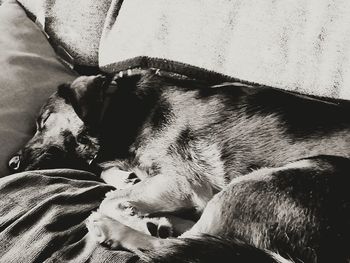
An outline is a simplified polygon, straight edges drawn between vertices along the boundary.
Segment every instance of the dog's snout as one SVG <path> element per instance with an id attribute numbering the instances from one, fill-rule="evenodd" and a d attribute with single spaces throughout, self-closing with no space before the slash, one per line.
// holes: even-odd
<path id="1" fill-rule="evenodd" d="M 13 171 L 18 171 L 20 167 L 21 160 L 21 156 L 18 154 L 14 156 L 10 159 L 8 164 L 10 169 Z"/>

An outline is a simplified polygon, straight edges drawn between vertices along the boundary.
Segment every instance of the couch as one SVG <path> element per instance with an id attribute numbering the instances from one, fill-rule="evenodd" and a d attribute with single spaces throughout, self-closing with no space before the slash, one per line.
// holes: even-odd
<path id="1" fill-rule="evenodd" d="M 113 73 L 130 68 L 156 68 L 216 83 L 226 81 L 236 81 L 262 84 L 306 94 L 335 98 L 349 99 L 350 65 L 350 1 L 330 1 L 282 1 L 224 0 L 212 1 L 196 0 L 164 1 L 120 0 L 18 0 L 0 1 L 0 60 L 1 64 L 0 131 L 0 215 L 0 262 L 135 262 L 139 260 L 132 253 L 120 250 L 110 251 L 91 240 L 84 225 L 85 218 L 97 208 L 105 193 L 113 188 L 96 179 L 94 175 L 86 172 L 66 169 L 34 171 L 10 175 L 6 165 L 8 158 L 24 144 L 33 133 L 36 115 L 41 105 L 61 82 L 69 82 L 79 75 L 101 72 Z"/>

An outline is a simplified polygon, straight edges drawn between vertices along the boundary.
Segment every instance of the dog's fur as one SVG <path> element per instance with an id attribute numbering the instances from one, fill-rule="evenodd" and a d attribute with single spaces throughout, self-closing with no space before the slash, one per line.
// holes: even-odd
<path id="1" fill-rule="evenodd" d="M 260 262 L 283 262 L 280 257 L 264 250 L 275 251 L 288 258 L 310 262 L 347 262 L 350 257 L 346 247 L 349 242 L 349 197 L 346 190 L 349 180 L 345 174 L 350 167 L 350 129 L 349 104 L 345 102 L 323 101 L 266 87 L 258 87 L 237 83 L 229 83 L 213 86 L 195 81 L 169 77 L 151 71 L 116 79 L 115 90 L 106 110 L 106 91 L 111 81 L 102 76 L 80 77 L 70 85 L 62 85 L 43 108 L 39 116 L 37 133 L 18 155 L 9 162 L 14 171 L 33 169 L 65 167 L 96 170 L 94 163 L 104 163 L 101 177 L 113 181 L 110 171 L 129 171 L 124 179 L 127 183 L 108 195 L 102 203 L 98 213 L 92 215 L 87 223 L 92 235 L 114 247 L 120 244 L 136 252 L 145 259 L 165 262 L 186 260 L 192 262 L 197 258 L 204 262 L 229 255 L 238 262 L 252 262 L 254 258 Z M 138 232 L 140 223 L 160 237 L 170 235 L 169 224 L 180 234 L 192 225 L 189 220 L 178 218 L 189 214 L 200 219 L 191 229 L 177 238 L 163 240 Z M 168 220 L 163 234 L 163 215 Z M 156 223 L 150 219 L 155 217 L 159 219 Z M 126 227 L 114 218 L 132 227 Z M 147 225 L 147 219 L 154 223 Z"/>

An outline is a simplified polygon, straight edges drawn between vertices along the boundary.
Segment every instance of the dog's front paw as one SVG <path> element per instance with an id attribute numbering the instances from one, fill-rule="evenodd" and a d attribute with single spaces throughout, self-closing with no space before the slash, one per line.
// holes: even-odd
<path id="1" fill-rule="evenodd" d="M 85 223 L 90 235 L 94 238 L 95 241 L 102 244 L 103 243 L 107 241 L 108 241 L 108 230 L 105 225 L 103 221 L 107 217 L 97 212 L 93 212 L 87 219 Z"/>
<path id="2" fill-rule="evenodd" d="M 106 216 L 97 212 L 93 212 L 86 221 L 86 225 L 88 229 L 89 233 L 94 239 L 95 241 L 108 247 L 112 249 L 116 249 L 121 246 L 121 242 L 125 236 L 130 235 L 134 230 L 113 219 Z"/>
<path id="3" fill-rule="evenodd" d="M 98 212 L 108 217 L 118 221 L 132 228 L 145 233 L 149 233 L 146 226 L 146 218 L 143 216 L 139 216 L 137 210 L 129 201 L 123 200 L 112 200 L 107 198 L 103 200 L 99 208 Z"/>

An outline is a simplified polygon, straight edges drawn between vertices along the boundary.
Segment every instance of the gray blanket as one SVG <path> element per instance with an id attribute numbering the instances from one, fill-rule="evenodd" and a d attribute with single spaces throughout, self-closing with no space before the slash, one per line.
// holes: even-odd
<path id="1" fill-rule="evenodd" d="M 0 262 L 78 262 L 134 262 L 138 259 L 131 253 L 124 251 L 111 251 L 95 243 L 87 233 L 84 222 L 91 212 L 98 207 L 106 192 L 112 189 L 112 187 L 100 182 L 91 174 L 83 171 L 64 169 L 47 170 L 19 173 L 0 179 Z"/>

